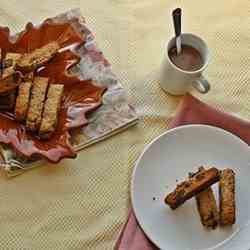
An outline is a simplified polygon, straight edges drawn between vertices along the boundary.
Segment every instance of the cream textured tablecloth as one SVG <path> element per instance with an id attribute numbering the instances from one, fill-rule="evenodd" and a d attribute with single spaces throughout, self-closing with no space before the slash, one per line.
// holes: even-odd
<path id="1" fill-rule="evenodd" d="M 184 31 L 196 33 L 205 39 L 212 52 L 211 62 L 205 73 L 212 85 L 211 93 L 199 97 L 208 103 L 246 118 L 250 119 L 250 19 L 250 0 L 214 1 L 126 0 L 94 0 L 90 1 L 68 0 L 39 1 L 29 0 L 0 0 L 0 24 L 9 26 L 15 32 L 21 29 L 28 20 L 39 22 L 45 17 L 53 16 L 74 7 L 80 7 L 90 27 L 95 32 L 98 44 L 113 66 L 114 71 L 122 81 L 129 94 L 131 100 L 137 108 L 141 121 L 138 126 L 82 151 L 76 160 L 65 160 L 57 166 L 48 166 L 30 171 L 13 179 L 7 179 L 2 174 L 0 184 L 0 197 L 1 201 L 0 212 L 0 249 L 65 249 L 104 250 L 112 248 L 120 230 L 126 219 L 129 205 L 129 186 L 131 174 L 135 161 L 146 144 L 158 135 L 166 130 L 167 124 L 173 115 L 180 98 L 169 96 L 159 89 L 157 79 L 159 67 L 163 54 L 165 43 L 173 33 L 170 12 L 172 8 L 179 6 L 183 8 Z"/>

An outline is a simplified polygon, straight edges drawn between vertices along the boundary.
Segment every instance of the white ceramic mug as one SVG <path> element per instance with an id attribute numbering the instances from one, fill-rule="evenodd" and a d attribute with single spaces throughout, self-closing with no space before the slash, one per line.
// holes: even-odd
<path id="1" fill-rule="evenodd" d="M 188 71 L 181 69 L 174 64 L 169 58 L 168 51 L 175 46 L 175 38 L 173 38 L 168 42 L 166 50 L 164 52 L 164 58 L 161 66 L 160 79 L 160 85 L 164 91 L 174 95 L 181 95 L 185 94 L 190 91 L 192 85 L 196 89 L 201 93 L 207 93 L 210 89 L 210 85 L 208 81 L 203 77 L 202 73 L 208 65 L 209 57 L 209 52 L 208 48 L 206 44 L 202 39 L 195 35 L 187 33 L 183 33 L 181 37 L 182 44 L 188 45 L 198 50 L 203 60 L 203 66 L 199 69 L 195 71 Z"/>

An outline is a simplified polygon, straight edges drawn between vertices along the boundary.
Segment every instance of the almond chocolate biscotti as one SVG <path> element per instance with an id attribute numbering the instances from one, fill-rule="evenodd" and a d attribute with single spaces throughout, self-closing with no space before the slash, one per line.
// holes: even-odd
<path id="1" fill-rule="evenodd" d="M 171 207 L 173 209 L 175 209 L 181 205 L 187 200 L 193 197 L 213 184 L 219 181 L 219 170 L 213 167 L 214 168 L 206 169 L 208 170 L 199 171 L 191 176 L 188 180 L 182 182 L 182 183 L 178 184 L 175 190 L 166 196 L 165 201 L 165 203 Z"/>
<path id="2" fill-rule="evenodd" d="M 219 214 L 217 206 L 215 197 L 213 191 L 211 187 L 208 187 L 208 188 L 201 192 L 195 196 L 196 200 L 197 207 L 200 217 L 201 223 L 206 227 L 215 229 L 217 226 L 219 222 Z M 204 171 L 205 169 L 204 167 L 200 167 L 198 171 Z"/>
<path id="3" fill-rule="evenodd" d="M 220 174 L 219 191 L 220 211 L 220 224 L 223 225 L 231 225 L 235 223 L 236 218 L 236 214 L 235 193 L 235 174 L 233 170 L 231 169 L 223 169 Z"/>

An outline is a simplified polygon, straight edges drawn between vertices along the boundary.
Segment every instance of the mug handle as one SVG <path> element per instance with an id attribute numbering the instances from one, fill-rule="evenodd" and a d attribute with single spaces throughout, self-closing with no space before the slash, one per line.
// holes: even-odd
<path id="1" fill-rule="evenodd" d="M 201 93 L 205 94 L 206 93 L 211 89 L 209 88 L 211 88 L 209 83 L 208 80 L 207 80 L 201 75 L 199 79 L 195 80 L 192 85 L 193 85 L 193 87 Z"/>

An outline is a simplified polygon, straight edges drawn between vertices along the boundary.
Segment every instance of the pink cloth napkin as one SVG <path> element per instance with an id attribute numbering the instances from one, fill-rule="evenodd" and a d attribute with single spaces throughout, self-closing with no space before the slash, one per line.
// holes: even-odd
<path id="1" fill-rule="evenodd" d="M 200 101 L 194 97 L 190 95 L 186 95 L 183 100 L 178 109 L 177 114 L 173 120 L 171 121 L 170 128 L 176 127 L 181 125 L 190 124 L 203 124 L 216 126 L 226 130 L 236 135 L 246 142 L 246 143 L 250 144 L 250 122 L 248 122 L 236 117 L 218 110 Z M 122 231 L 116 244 L 115 250 L 156 250 L 158 249 L 146 236 L 140 227 L 137 222 L 134 214 L 131 209 L 127 222 L 124 227 Z"/>

